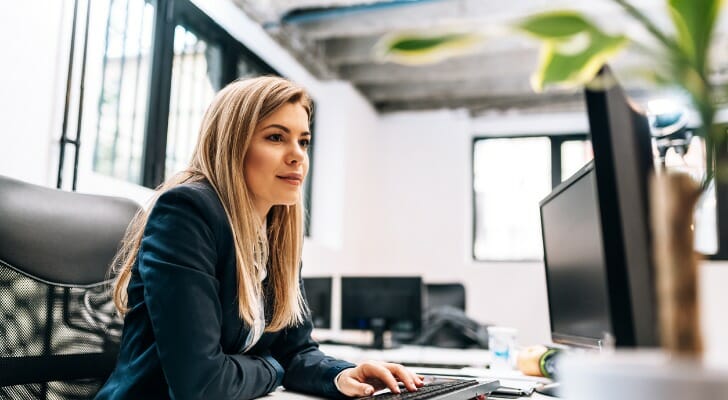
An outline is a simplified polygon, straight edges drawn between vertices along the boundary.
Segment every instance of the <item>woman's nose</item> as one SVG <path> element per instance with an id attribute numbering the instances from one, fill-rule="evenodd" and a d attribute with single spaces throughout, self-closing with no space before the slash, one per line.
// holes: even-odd
<path id="1" fill-rule="evenodd" d="M 288 162 L 292 164 L 300 163 L 304 159 L 306 152 L 305 154 L 305 149 L 304 149 L 297 143 L 292 146 L 291 152 L 290 150 L 288 157 Z"/>

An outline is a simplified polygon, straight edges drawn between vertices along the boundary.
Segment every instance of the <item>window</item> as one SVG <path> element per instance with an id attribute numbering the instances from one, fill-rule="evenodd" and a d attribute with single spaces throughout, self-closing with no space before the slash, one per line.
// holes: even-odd
<path id="1" fill-rule="evenodd" d="M 88 113 L 82 129 L 83 135 L 93 145 L 91 168 L 95 172 L 152 188 L 187 165 L 197 140 L 201 119 L 214 94 L 223 86 L 239 77 L 247 77 L 278 73 L 231 36 L 188 0 L 106 0 L 92 2 L 90 11 L 86 87 L 86 101 L 97 113 Z"/>
<path id="2" fill-rule="evenodd" d="M 147 103 L 153 27 L 155 8 L 145 0 L 128 0 L 124 1 L 106 1 L 92 2 L 90 30 L 98 34 L 90 36 L 89 78 L 99 77 L 96 79 L 87 79 L 87 90 L 98 117 L 83 129 L 91 132 L 83 136 L 95 138 L 92 165 L 93 170 L 106 175 L 133 182 L 140 182 L 144 135 L 144 127 Z"/>
<path id="3" fill-rule="evenodd" d="M 81 130 L 84 141 L 84 164 L 97 173 L 152 188 L 188 165 L 198 138 L 201 121 L 205 111 L 217 91 L 234 79 L 264 75 L 280 75 L 256 55 L 246 48 L 188 0 L 100 0 L 89 3 L 88 39 L 83 48 L 88 54 L 83 65 L 88 72 L 85 78 L 85 107 L 97 112 L 86 112 Z M 313 159 L 304 191 L 305 209 L 310 211 L 312 165 Z M 309 154 L 312 160 L 313 146 Z"/>
<path id="4" fill-rule="evenodd" d="M 174 42 L 174 53 L 167 138 L 165 157 L 165 178 L 185 168 L 188 164 L 195 146 L 202 118 L 207 107 L 214 97 L 219 81 L 223 56 L 220 46 L 209 43 L 179 24 L 175 29 Z"/>
<path id="5" fill-rule="evenodd" d="M 592 158 L 591 147 L 584 134 L 570 135 L 476 138 L 473 147 L 473 182 L 474 224 L 473 259 L 484 261 L 512 261 L 541 260 L 543 255 L 538 204 L 555 186 L 575 172 Z"/>

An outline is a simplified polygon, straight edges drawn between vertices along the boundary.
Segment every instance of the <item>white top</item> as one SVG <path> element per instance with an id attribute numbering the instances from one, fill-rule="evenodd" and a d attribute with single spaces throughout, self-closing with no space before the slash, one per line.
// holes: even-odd
<path id="1" fill-rule="evenodd" d="M 247 336 L 245 341 L 243 353 L 247 352 L 257 343 L 264 333 L 265 327 L 265 315 L 264 298 L 259 298 L 259 311 Z M 258 264 L 253 264 L 257 270 L 259 282 L 262 282 L 267 276 L 266 268 L 260 268 Z"/>

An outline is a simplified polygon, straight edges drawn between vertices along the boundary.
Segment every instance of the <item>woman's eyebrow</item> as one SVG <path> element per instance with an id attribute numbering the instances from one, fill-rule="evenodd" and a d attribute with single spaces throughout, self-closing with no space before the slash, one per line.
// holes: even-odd
<path id="1" fill-rule="evenodd" d="M 280 129 L 286 132 L 286 133 L 290 133 L 290 131 L 286 126 L 278 124 L 271 124 L 267 126 L 262 129 L 276 128 Z"/>
<path id="2" fill-rule="evenodd" d="M 271 124 L 267 126 L 262 129 L 265 130 L 271 128 L 276 128 L 282 130 L 286 133 L 290 134 L 291 132 L 289 128 L 283 125 L 277 124 Z M 300 136 L 311 136 L 311 134 L 309 131 L 305 131 L 300 134 Z"/>

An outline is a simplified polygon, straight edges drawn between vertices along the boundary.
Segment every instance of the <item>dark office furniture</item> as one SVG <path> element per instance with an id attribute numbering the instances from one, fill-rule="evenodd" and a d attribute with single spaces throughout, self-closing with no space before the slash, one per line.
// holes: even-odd
<path id="1" fill-rule="evenodd" d="M 139 208 L 136 203 L 125 199 L 55 190 L 0 176 L 0 399 L 85 399 L 93 396 L 114 367 L 122 324 L 114 309 L 109 290 L 108 269 L 128 224 Z"/>
<path id="2" fill-rule="evenodd" d="M 331 329 L 331 310 L 332 288 L 332 277 L 304 277 L 303 280 L 305 295 L 311 318 L 315 328 L 324 329 Z"/>
<path id="3" fill-rule="evenodd" d="M 426 305 L 426 309 L 432 309 L 444 306 L 449 306 L 466 312 L 465 287 L 460 283 L 434 283 L 425 285 L 426 293 L 425 297 Z"/>
<path id="4" fill-rule="evenodd" d="M 341 277 L 341 328 L 346 329 L 371 330 L 373 334 L 372 348 L 384 348 L 383 334 L 386 330 L 392 332 L 393 345 L 406 342 L 414 338 L 421 328 L 422 324 L 423 300 L 423 286 L 421 277 L 413 276 L 409 277 Z"/>
<path id="5" fill-rule="evenodd" d="M 460 283 L 434 283 L 425 285 L 425 299 L 426 305 L 423 323 L 423 329 L 413 342 L 413 344 L 452 348 L 465 348 L 476 347 L 487 348 L 487 335 L 486 326 L 479 323 L 468 317 L 465 312 L 466 306 L 465 287 Z"/>

